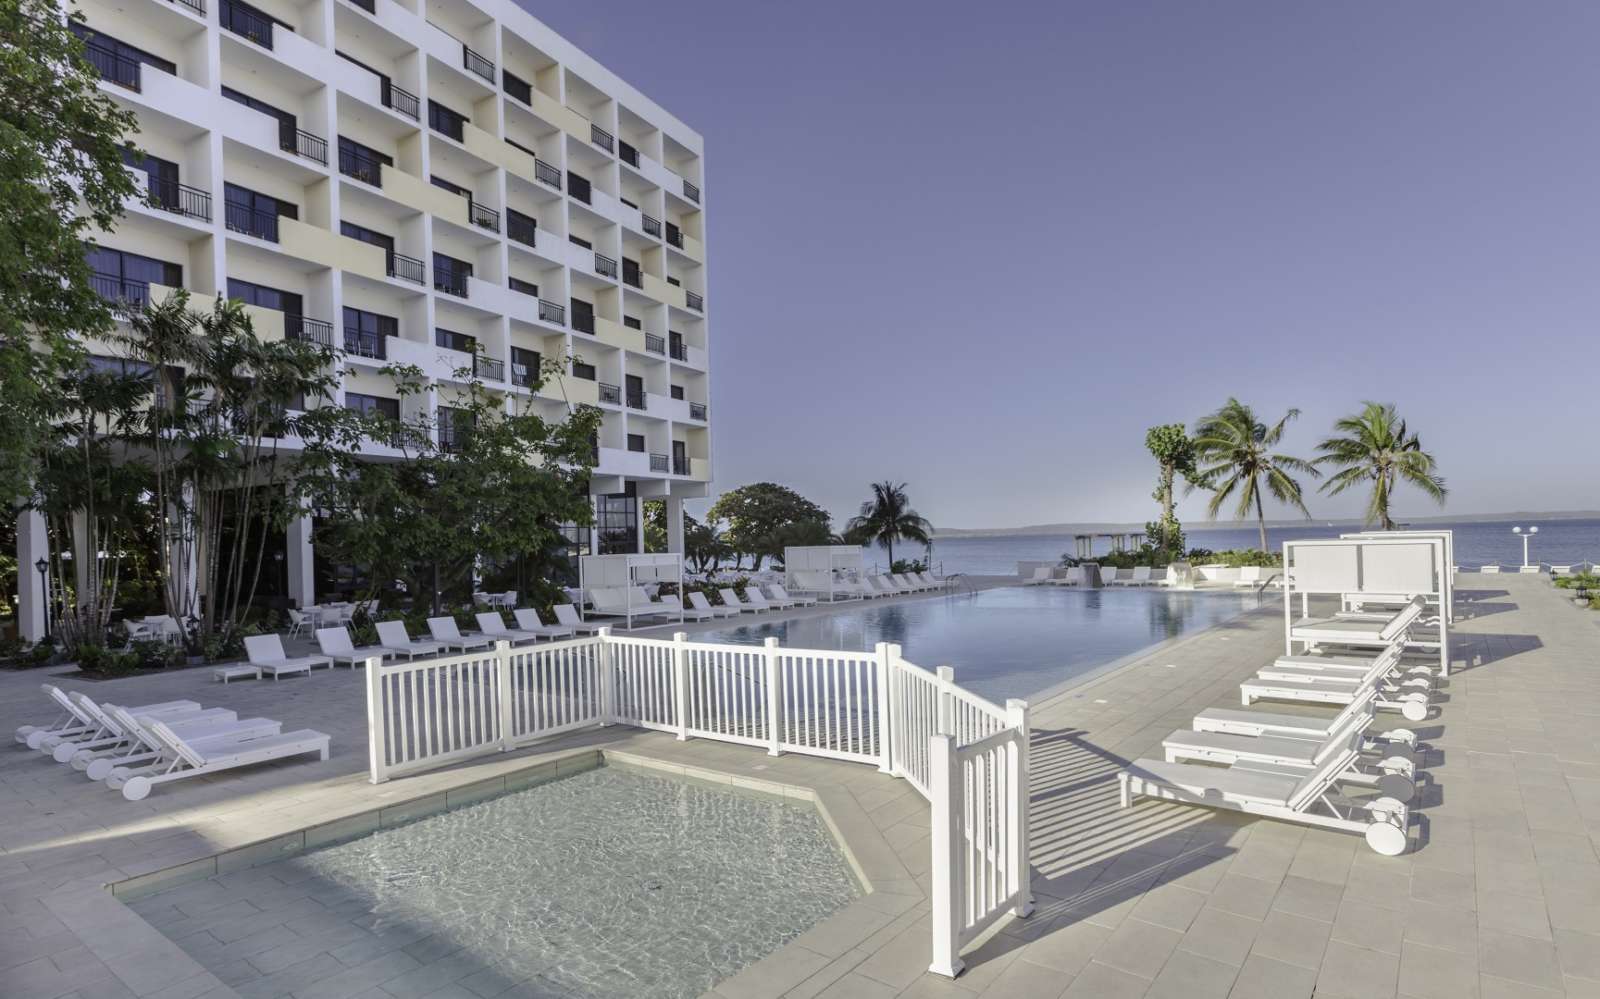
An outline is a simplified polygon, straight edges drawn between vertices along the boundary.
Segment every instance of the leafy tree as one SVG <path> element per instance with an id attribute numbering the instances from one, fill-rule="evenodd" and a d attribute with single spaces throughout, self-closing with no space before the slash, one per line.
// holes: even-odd
<path id="1" fill-rule="evenodd" d="M 1339 436 L 1328 437 L 1317 446 L 1321 454 L 1314 463 L 1340 469 L 1322 485 L 1321 490 L 1333 496 L 1370 481 L 1372 490 L 1365 516 L 1366 524 L 1379 523 L 1385 531 L 1396 527 L 1390 515 L 1390 501 L 1396 486 L 1402 482 L 1412 484 L 1442 507 L 1448 494 L 1444 481 L 1436 472 L 1436 461 L 1432 455 L 1422 450 L 1419 438 L 1398 415 L 1394 405 L 1368 401 L 1359 413 L 1339 419 L 1333 427 Z"/>
<path id="2" fill-rule="evenodd" d="M 77 367 L 75 335 L 99 333 L 111 327 L 112 315 L 92 286 L 83 248 L 95 233 L 110 229 L 136 187 L 122 160 L 127 136 L 136 130 L 136 118 L 98 90 L 98 76 L 68 24 L 83 17 L 74 11 L 67 20 L 54 0 L 0 0 L 0 441 L 0 498 L 28 496 L 39 454 L 50 438 L 49 414 L 60 405 L 50 399 L 61 376 Z"/>
<path id="3" fill-rule="evenodd" d="M 708 522 L 724 521 L 728 524 L 723 538 L 734 552 L 752 556 L 754 570 L 759 570 L 764 558 L 781 558 L 784 540 L 783 529 L 798 524 L 818 524 L 823 532 L 829 531 L 830 518 L 825 510 L 786 487 L 771 482 L 762 482 L 739 487 L 720 496 L 707 513 Z"/>
<path id="4" fill-rule="evenodd" d="M 709 570 L 713 571 L 720 567 L 721 560 L 732 555 L 731 549 L 725 540 L 719 522 L 713 521 L 702 523 L 686 513 L 685 518 L 685 557 L 696 573 L 704 573 Z"/>
<path id="5" fill-rule="evenodd" d="M 1193 439 L 1197 469 L 1191 488 L 1196 484 L 1213 491 L 1206 512 L 1214 520 L 1223 504 L 1237 493 L 1236 517 L 1245 518 L 1253 508 L 1259 524 L 1261 550 L 1268 548 L 1262 494 L 1263 488 L 1279 501 L 1299 509 L 1308 519 L 1310 515 L 1303 501 L 1301 488 L 1291 471 L 1316 477 L 1320 474 L 1309 461 L 1272 451 L 1281 441 L 1287 423 L 1300 414 L 1294 408 L 1270 428 L 1258 420 L 1249 406 L 1231 397 L 1224 406 L 1197 423 Z"/>
<path id="6" fill-rule="evenodd" d="M 1164 554 L 1181 553 L 1183 546 L 1182 530 L 1174 511 L 1174 489 L 1176 477 L 1181 474 L 1190 479 L 1195 473 L 1195 449 L 1183 423 L 1174 423 L 1151 427 L 1147 432 L 1145 446 L 1158 461 L 1159 469 L 1158 485 L 1154 497 L 1162 505 L 1161 519 L 1153 525 L 1147 525 L 1147 531 L 1154 540 L 1158 549 Z"/>
<path id="7" fill-rule="evenodd" d="M 847 537 L 864 538 L 864 543 L 881 545 L 886 549 L 888 560 L 892 565 L 894 544 L 900 541 L 913 541 L 926 545 L 931 543 L 932 524 L 911 508 L 904 484 L 886 480 L 872 485 L 873 496 L 863 503 L 857 516 L 851 519 L 847 526 Z"/>

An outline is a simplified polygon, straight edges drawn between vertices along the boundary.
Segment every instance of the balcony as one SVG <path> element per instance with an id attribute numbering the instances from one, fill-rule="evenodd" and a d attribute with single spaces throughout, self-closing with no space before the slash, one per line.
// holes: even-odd
<path id="1" fill-rule="evenodd" d="M 510 239 L 520 244 L 530 247 L 536 246 L 537 224 L 536 220 L 509 209 L 507 215 L 507 233 Z"/>
<path id="2" fill-rule="evenodd" d="M 683 193 L 685 198 L 699 205 L 701 198 L 701 194 L 700 190 L 697 186 L 685 179 L 683 182 Z"/>
<path id="3" fill-rule="evenodd" d="M 474 201 L 468 198 L 468 211 L 469 221 L 474 225 L 496 233 L 500 231 L 499 215 L 498 211 L 491 209 L 480 203 Z"/>
<path id="4" fill-rule="evenodd" d="M 149 282 L 123 278 L 117 275 L 95 272 L 90 275 L 91 289 L 110 305 L 144 306 L 150 302 Z"/>
<path id="5" fill-rule="evenodd" d="M 613 152 L 615 143 L 614 136 L 606 130 L 595 124 L 591 123 L 590 129 L 591 133 L 591 143 L 609 152 Z"/>
<path id="6" fill-rule="evenodd" d="M 573 312 L 571 321 L 571 325 L 574 330 L 588 334 L 593 335 L 595 331 L 594 317 L 592 313 L 586 312 Z"/>
<path id="7" fill-rule="evenodd" d="M 608 383 L 598 383 L 599 397 L 600 402 L 613 405 L 621 405 L 621 390 L 620 386 Z"/>
<path id="8" fill-rule="evenodd" d="M 535 179 L 559 191 L 562 187 L 561 172 L 546 161 L 536 159 L 535 166 Z"/>
<path id="9" fill-rule="evenodd" d="M 378 360 L 387 360 L 386 336 L 363 331 L 357 328 L 346 326 L 344 332 L 344 349 L 347 354 Z"/>
<path id="10" fill-rule="evenodd" d="M 468 280 L 471 271 L 465 267 L 441 266 L 437 253 L 434 268 L 434 289 L 462 298 L 468 297 Z"/>
<path id="11" fill-rule="evenodd" d="M 644 337 L 645 343 L 645 350 L 650 353 L 661 355 L 665 355 L 666 351 L 666 339 L 656 334 L 645 333 Z"/>
<path id="12" fill-rule="evenodd" d="M 538 318 L 543 321 L 561 325 L 565 325 L 565 307 L 559 304 L 540 299 L 538 306 Z"/>
<path id="13" fill-rule="evenodd" d="M 464 66 L 467 70 L 484 79 L 492 86 L 496 84 L 495 66 L 493 62 L 463 44 L 464 60 Z"/>
<path id="14" fill-rule="evenodd" d="M 511 366 L 511 385 L 527 388 L 534 388 L 538 383 L 539 372 L 536 366 L 514 362 Z"/>
<path id="15" fill-rule="evenodd" d="M 667 223 L 665 237 L 667 242 L 676 248 L 683 249 L 684 243 L 681 230 L 675 225 L 671 223 Z"/>
<path id="16" fill-rule="evenodd" d="M 500 360 L 490 358 L 478 354 L 474 358 L 474 374 L 486 380 L 505 381 L 505 363 Z"/>
<path id="17" fill-rule="evenodd" d="M 705 403 L 690 402 L 689 407 L 690 419 L 698 421 L 706 422 L 708 418 L 707 411 L 707 407 Z"/>
<path id="18" fill-rule="evenodd" d="M 392 252 L 387 254 L 386 269 L 388 276 L 399 278 L 420 285 L 425 284 L 425 265 L 421 260 L 397 253 Z"/>
<path id="19" fill-rule="evenodd" d="M 680 339 L 674 339 L 670 344 L 670 355 L 673 360 L 682 361 L 688 361 L 688 349 L 686 344 Z"/>
<path id="20" fill-rule="evenodd" d="M 350 0 L 354 5 L 366 11 L 370 14 L 375 14 L 375 0 Z"/>
<path id="21" fill-rule="evenodd" d="M 255 8 L 238 0 L 222 0 L 219 10 L 221 27 L 265 48 L 272 49 L 274 24 L 271 18 Z"/>
<path id="22" fill-rule="evenodd" d="M 205 222 L 211 221 L 211 197 L 209 193 L 176 182 L 152 179 L 149 188 L 150 205 L 166 211 Z"/>
<path id="23" fill-rule="evenodd" d="M 674 456 L 672 463 L 672 474 L 683 476 L 687 476 L 691 475 L 691 459 L 683 456 Z"/>
<path id="24" fill-rule="evenodd" d="M 311 343 L 329 349 L 333 348 L 333 328 L 330 322 L 308 318 L 300 315 L 286 314 L 284 318 L 285 335 L 288 339 Z"/>
<path id="25" fill-rule="evenodd" d="M 669 467 L 669 460 L 668 455 L 660 453 L 650 453 L 649 458 L 651 472 L 667 472 Z"/>
<path id="26" fill-rule="evenodd" d="M 206 13 L 206 8 L 202 0 L 176 0 L 179 4 L 188 8 L 203 18 Z"/>
<path id="27" fill-rule="evenodd" d="M 254 209 L 246 205 L 232 202 L 225 204 L 225 223 L 228 230 L 277 243 L 279 239 L 278 213 Z"/>
<path id="28" fill-rule="evenodd" d="M 280 147 L 285 151 L 314 161 L 324 166 L 328 163 L 327 143 L 325 139 L 301 129 L 290 130 L 286 127 L 280 131 Z"/>
<path id="29" fill-rule="evenodd" d="M 420 121 L 420 100 L 416 95 L 392 83 L 385 83 L 382 88 L 381 97 L 382 103 L 387 107 L 416 121 Z"/>
<path id="30" fill-rule="evenodd" d="M 614 279 L 618 277 L 618 264 L 616 260 L 597 252 L 594 258 L 594 270 L 600 275 Z"/>
<path id="31" fill-rule="evenodd" d="M 624 283 L 642 290 L 642 280 L 639 262 L 623 258 L 622 279 Z"/>
<path id="32" fill-rule="evenodd" d="M 646 214 L 641 214 L 641 225 L 643 233 L 659 238 L 662 234 L 661 221 Z"/>
<path id="33" fill-rule="evenodd" d="M 339 169 L 340 173 L 375 187 L 382 187 L 382 160 L 362 150 L 347 147 L 347 140 L 342 140 L 339 156 Z"/>
<path id="34" fill-rule="evenodd" d="M 141 91 L 141 64 L 138 60 L 119 54 L 111 48 L 94 42 L 87 42 L 85 46 L 85 57 L 104 81 L 116 84 L 137 92 Z"/>
<path id="35" fill-rule="evenodd" d="M 441 425 L 438 429 L 439 446 L 441 451 L 448 453 L 459 453 L 465 449 L 470 428 L 464 427 L 459 428 L 449 425 Z"/>
<path id="36" fill-rule="evenodd" d="M 700 294 L 685 290 L 685 298 L 687 307 L 696 311 L 704 312 L 704 299 Z"/>
<path id="37" fill-rule="evenodd" d="M 646 396 L 643 390 L 635 391 L 631 390 L 626 393 L 626 404 L 629 408 L 636 409 L 643 411 L 647 409 L 647 403 Z"/>

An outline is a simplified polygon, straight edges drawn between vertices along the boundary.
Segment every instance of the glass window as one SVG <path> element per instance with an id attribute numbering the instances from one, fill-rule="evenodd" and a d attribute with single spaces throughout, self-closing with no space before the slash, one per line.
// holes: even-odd
<path id="1" fill-rule="evenodd" d="M 398 399 L 356 393 L 346 391 L 344 404 L 345 408 L 364 415 L 380 415 L 397 422 L 400 418 L 400 403 Z"/>
<path id="2" fill-rule="evenodd" d="M 242 300 L 247 304 L 280 311 L 293 315 L 302 315 L 303 299 L 301 295 L 229 277 L 227 284 L 227 293 L 229 298 Z"/>
<path id="3" fill-rule="evenodd" d="M 467 117 L 431 99 L 428 102 L 428 121 L 430 128 L 458 141 L 463 141 L 463 125 L 468 121 Z"/>

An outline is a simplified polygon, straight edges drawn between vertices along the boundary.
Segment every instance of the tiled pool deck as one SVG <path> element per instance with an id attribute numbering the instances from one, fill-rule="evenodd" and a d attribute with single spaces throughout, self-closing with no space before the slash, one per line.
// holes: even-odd
<path id="1" fill-rule="evenodd" d="M 1119 811 L 1113 774 L 1126 758 L 1156 753 L 1160 739 L 1205 706 L 1235 703 L 1235 684 L 1278 652 L 1282 618 L 1266 609 L 1159 650 L 1033 709 L 1033 852 L 1038 910 L 966 955 L 968 971 L 954 982 L 927 975 L 927 807 L 907 785 L 870 769 L 614 728 L 583 733 L 533 750 L 374 787 L 365 781 L 362 687 L 348 671 L 274 683 L 210 684 L 201 670 L 85 686 L 97 697 L 138 702 L 185 697 L 332 733 L 330 760 L 292 763 L 163 787 L 136 804 L 20 748 L 0 752 L 0 995 L 8 999 L 191 997 L 408 999 L 547 995 L 538 982 L 510 982 L 421 936 L 362 925 L 314 886 L 265 882 L 249 867 L 173 891 L 157 930 L 102 887 L 305 828 L 566 758 L 577 766 L 597 748 L 815 796 L 876 891 L 716 989 L 718 999 L 776 996 L 1352 996 L 1600 996 L 1600 616 L 1571 608 L 1541 578 L 1463 576 L 1456 665 L 1440 715 L 1420 726 L 1429 748 L 1410 854 L 1395 859 L 1374 855 L 1355 837 L 1153 803 Z M 7 729 L 45 716 L 36 673 L 0 673 L 0 725 Z"/>

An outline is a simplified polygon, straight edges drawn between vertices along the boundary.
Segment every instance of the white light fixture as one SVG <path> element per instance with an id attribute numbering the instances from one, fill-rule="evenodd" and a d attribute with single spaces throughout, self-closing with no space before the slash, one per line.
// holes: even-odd
<path id="1" fill-rule="evenodd" d="M 1520 526 L 1514 526 L 1512 530 L 1514 534 L 1521 536 L 1523 543 L 1524 550 L 1522 566 L 1526 569 L 1529 565 L 1529 542 L 1532 535 L 1537 533 L 1539 529 L 1537 526 L 1530 526 L 1525 533 Z"/>

